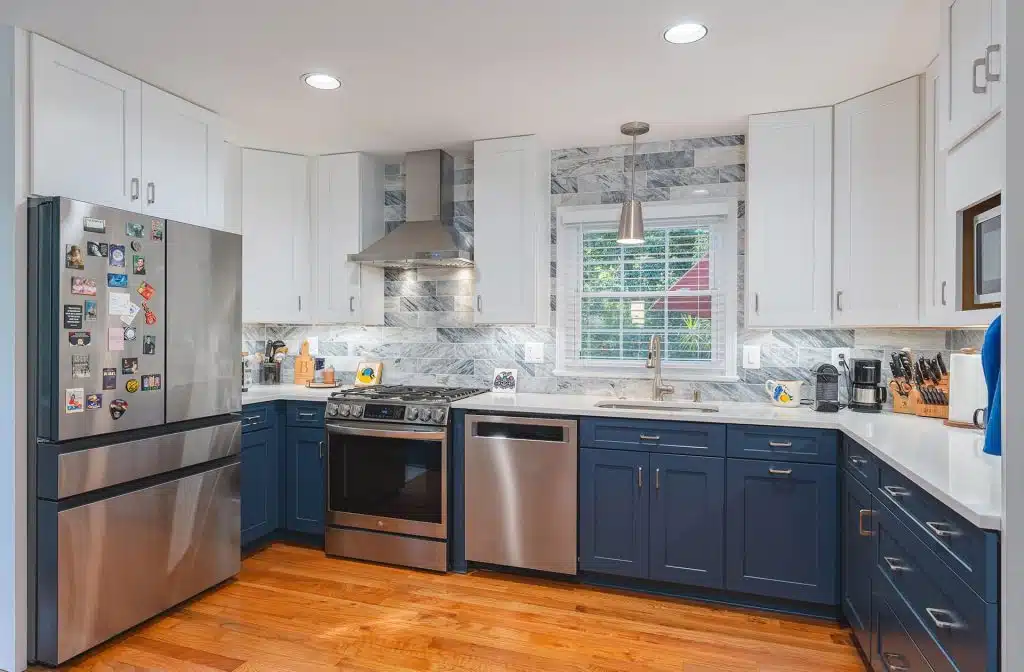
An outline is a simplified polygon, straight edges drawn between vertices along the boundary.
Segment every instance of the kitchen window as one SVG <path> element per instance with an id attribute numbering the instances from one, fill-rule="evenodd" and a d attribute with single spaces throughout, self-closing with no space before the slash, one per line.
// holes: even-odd
<path id="1" fill-rule="evenodd" d="M 624 247 L 616 242 L 620 205 L 563 207 L 558 210 L 557 349 L 556 373 L 560 375 L 585 375 L 620 377 L 648 377 L 645 365 L 651 336 L 661 336 L 665 377 L 731 380 L 736 378 L 737 242 L 737 201 L 732 199 L 708 202 L 661 202 L 644 204 L 645 244 Z"/>

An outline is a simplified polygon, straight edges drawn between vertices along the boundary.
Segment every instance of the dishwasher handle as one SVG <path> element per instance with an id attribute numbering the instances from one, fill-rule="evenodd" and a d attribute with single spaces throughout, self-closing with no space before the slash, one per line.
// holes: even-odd
<path id="1" fill-rule="evenodd" d="M 524 441 L 577 446 L 577 422 L 570 419 L 472 415 L 466 415 L 466 443 L 485 441 Z"/>

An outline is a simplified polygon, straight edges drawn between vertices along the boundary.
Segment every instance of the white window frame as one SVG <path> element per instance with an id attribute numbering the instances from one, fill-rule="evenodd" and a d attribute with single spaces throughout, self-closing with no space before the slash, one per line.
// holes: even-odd
<path id="1" fill-rule="evenodd" d="M 663 362 L 663 374 L 666 378 L 726 382 L 737 382 L 738 241 L 738 198 L 713 198 L 709 199 L 648 202 L 643 205 L 645 225 L 656 226 L 660 222 L 705 216 L 724 216 L 726 221 L 712 233 L 712 247 L 716 252 L 715 270 L 716 280 L 724 301 L 725 326 L 724 373 L 713 373 L 703 365 Z M 556 358 L 554 375 L 581 377 L 650 378 L 650 374 L 642 361 L 632 364 L 574 366 L 568 363 L 566 355 L 568 344 L 570 319 L 579 319 L 568 315 L 569 308 L 577 309 L 570 296 L 577 288 L 578 277 L 568 277 L 562 270 L 578 267 L 578 225 L 618 222 L 621 204 L 591 206 L 560 206 L 556 213 L 558 271 L 556 281 Z"/>

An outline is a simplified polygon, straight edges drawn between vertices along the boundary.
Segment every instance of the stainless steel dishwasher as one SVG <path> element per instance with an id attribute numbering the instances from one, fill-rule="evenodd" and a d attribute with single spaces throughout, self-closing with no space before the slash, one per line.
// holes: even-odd
<path id="1" fill-rule="evenodd" d="M 466 415 L 465 458 L 466 559 L 472 561 L 565 574 L 577 574 L 577 526 L 578 456 L 577 423 L 576 419 L 559 419 Z"/>

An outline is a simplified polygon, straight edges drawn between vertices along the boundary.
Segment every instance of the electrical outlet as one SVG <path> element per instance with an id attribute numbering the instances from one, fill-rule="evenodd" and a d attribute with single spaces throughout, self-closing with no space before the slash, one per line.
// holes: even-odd
<path id="1" fill-rule="evenodd" d="M 743 358 L 742 367 L 745 369 L 761 369 L 760 358 L 761 352 L 760 345 L 743 345 Z"/>
<path id="2" fill-rule="evenodd" d="M 526 363 L 544 363 L 544 348 L 543 343 L 535 343 L 526 343 L 524 346 L 524 358 Z"/>
<path id="3" fill-rule="evenodd" d="M 853 349 L 849 348 L 830 348 L 831 362 L 835 367 L 840 367 L 839 359 L 842 354 L 849 365 L 851 363 Z"/>

